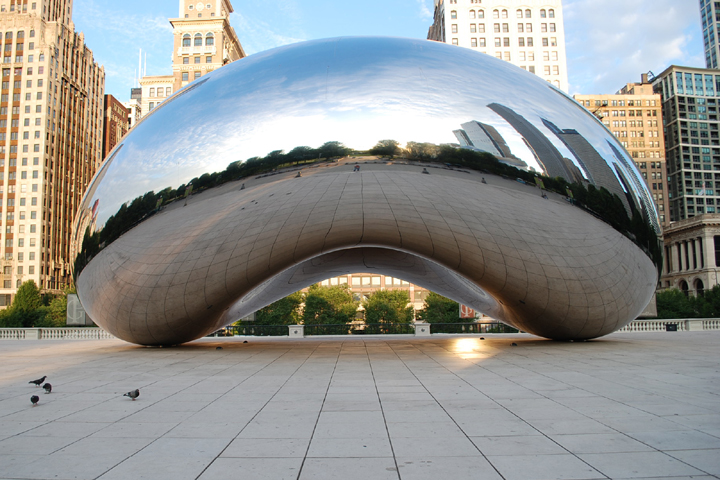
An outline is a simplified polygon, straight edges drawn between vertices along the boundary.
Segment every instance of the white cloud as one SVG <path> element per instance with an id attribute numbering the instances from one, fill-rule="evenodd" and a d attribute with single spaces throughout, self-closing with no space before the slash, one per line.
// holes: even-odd
<path id="1" fill-rule="evenodd" d="M 704 67 L 704 55 L 702 49 L 702 36 L 698 1 L 692 0 L 565 0 L 563 8 L 571 93 L 613 93 L 629 82 L 639 81 L 641 74 L 650 71 L 658 74 L 671 64 Z"/>
<path id="2" fill-rule="evenodd" d="M 433 10 L 427 5 L 433 3 L 426 0 L 416 0 L 419 6 L 420 12 L 420 17 L 424 19 L 433 19 Z"/>
<path id="3" fill-rule="evenodd" d="M 240 37 L 243 48 L 248 55 L 277 47 L 302 41 L 307 38 L 304 34 L 291 26 L 287 27 L 287 22 L 275 22 L 272 25 L 256 17 L 252 18 L 246 16 L 236 11 L 231 16 L 231 23 Z M 290 23 L 296 23 L 299 18 L 299 14 L 297 9 L 291 5 L 286 5 L 283 9 L 286 17 L 290 17 Z M 287 34 L 278 33 L 278 29 L 293 33 Z"/>

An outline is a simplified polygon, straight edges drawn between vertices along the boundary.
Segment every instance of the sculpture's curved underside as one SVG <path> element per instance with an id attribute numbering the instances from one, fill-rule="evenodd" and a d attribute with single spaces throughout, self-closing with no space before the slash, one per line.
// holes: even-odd
<path id="1" fill-rule="evenodd" d="M 92 319 L 118 337 L 139 344 L 175 344 L 198 338 L 301 288 L 331 276 L 360 272 L 375 272 L 399 277 L 447 296 L 528 332 L 556 339 L 594 338 L 619 329 L 638 315 L 648 303 L 657 281 L 657 217 L 646 188 L 626 153 L 606 129 L 585 110 L 545 82 L 506 63 L 472 51 L 430 42 L 397 39 L 343 38 L 298 44 L 249 57 L 209 74 L 165 102 L 128 135 L 103 166 L 87 194 L 76 225 L 78 294 Z M 255 175 L 223 183 L 136 218 L 123 204 L 166 187 L 177 188 L 204 174 L 224 171 L 230 162 L 306 145 L 316 147 L 337 140 L 352 148 L 366 149 L 385 139 L 432 144 L 460 143 L 469 150 L 490 152 L 504 164 L 577 183 L 592 194 L 573 204 L 557 189 L 545 193 L 512 177 L 431 162 L 362 162 L 357 172 L 353 163 L 339 162 L 267 175 Z M 615 195 L 615 208 L 601 208 L 599 201 Z M 118 218 L 132 218 L 118 230 Z"/>

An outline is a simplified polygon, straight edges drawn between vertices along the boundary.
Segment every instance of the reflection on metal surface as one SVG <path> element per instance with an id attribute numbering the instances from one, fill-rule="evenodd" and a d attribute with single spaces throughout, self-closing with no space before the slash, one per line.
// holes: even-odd
<path id="1" fill-rule="evenodd" d="M 198 338 L 311 283 L 339 274 L 368 271 L 396 276 L 428 288 L 531 333 L 557 339 L 592 338 L 620 329 L 640 312 L 652 295 L 661 261 L 657 217 L 650 195 L 625 150 L 591 114 L 554 87 L 510 64 L 472 51 L 434 42 L 389 38 L 339 38 L 292 45 L 248 57 L 211 73 L 167 100 L 124 138 L 93 181 L 77 217 L 75 228 L 75 275 L 82 304 L 97 323 L 122 339 L 143 344 L 174 344 Z M 370 150 L 386 157 L 347 157 L 348 153 Z"/>

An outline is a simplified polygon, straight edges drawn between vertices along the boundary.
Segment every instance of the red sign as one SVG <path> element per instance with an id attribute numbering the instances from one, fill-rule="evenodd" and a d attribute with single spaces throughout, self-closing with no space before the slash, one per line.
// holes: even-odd
<path id="1" fill-rule="evenodd" d="M 469 307 L 466 306 L 461 304 L 460 307 L 460 318 L 465 319 L 474 319 L 475 317 L 475 311 Z"/>

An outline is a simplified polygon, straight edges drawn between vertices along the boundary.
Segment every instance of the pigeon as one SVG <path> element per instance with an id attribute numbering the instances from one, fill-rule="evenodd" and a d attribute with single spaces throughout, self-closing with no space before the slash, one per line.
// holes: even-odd
<path id="1" fill-rule="evenodd" d="M 135 389 L 135 390 L 128 392 L 122 396 L 126 396 L 130 398 L 134 401 L 140 394 L 139 389 Z"/>
<path id="2" fill-rule="evenodd" d="M 28 382 L 30 384 L 35 384 L 36 386 L 40 386 L 45 381 L 46 377 L 47 376 L 43 376 L 42 378 Z"/>
<path id="3" fill-rule="evenodd" d="M 44 389 L 46 394 L 47 394 L 51 393 L 52 389 L 52 385 L 50 383 L 46 383 L 43 385 L 43 389 Z"/>
<path id="4" fill-rule="evenodd" d="M 30 400 L 34 407 L 39 401 L 39 397 L 37 395 L 33 395 Z"/>
<path id="5" fill-rule="evenodd" d="M 517 343 L 513 342 L 512 342 L 511 346 L 517 346 Z"/>
<path id="6" fill-rule="evenodd" d="M 480 340 L 485 340 L 485 338 L 484 337 L 480 337 Z"/>
<path id="7" fill-rule="evenodd" d="M 220 346 L 216 347 L 216 350 L 220 350 L 224 349 Z"/>
<path id="8" fill-rule="evenodd" d="M 245 344 L 249 342 L 246 340 L 242 342 Z"/>

